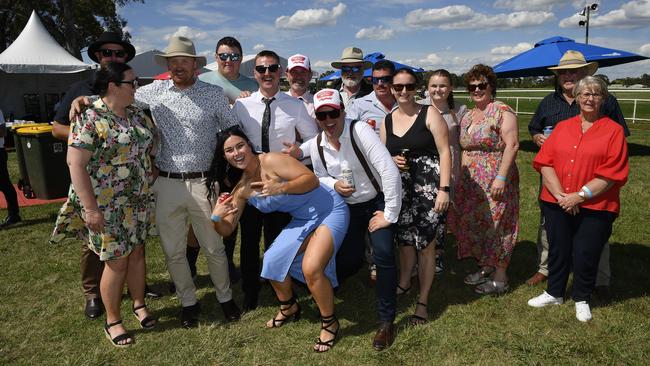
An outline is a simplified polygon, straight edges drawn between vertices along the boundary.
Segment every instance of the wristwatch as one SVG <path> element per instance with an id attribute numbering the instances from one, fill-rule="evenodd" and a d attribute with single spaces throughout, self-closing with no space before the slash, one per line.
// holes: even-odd
<path id="1" fill-rule="evenodd" d="M 587 196 L 585 191 L 582 190 L 578 192 L 578 195 L 585 201 L 587 200 Z"/>
<path id="2" fill-rule="evenodd" d="M 437 189 L 441 191 L 448 192 L 449 194 L 450 190 L 450 187 L 448 186 L 441 186 Z"/>

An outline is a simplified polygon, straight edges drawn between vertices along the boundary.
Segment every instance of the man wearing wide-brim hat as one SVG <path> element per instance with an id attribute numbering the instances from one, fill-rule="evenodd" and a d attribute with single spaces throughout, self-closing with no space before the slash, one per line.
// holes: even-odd
<path id="1" fill-rule="evenodd" d="M 348 108 L 355 99 L 365 96 L 373 91 L 372 86 L 363 80 L 364 71 L 372 67 L 372 62 L 364 59 L 363 51 L 356 47 L 348 47 L 343 50 L 340 60 L 332 62 L 331 65 L 333 68 L 341 70 L 341 82 L 340 93 L 343 100 L 344 107 Z"/>
<path id="2" fill-rule="evenodd" d="M 557 66 L 547 68 L 556 75 L 556 90 L 544 98 L 538 106 L 536 111 L 529 124 L 528 129 L 534 141 L 540 148 L 556 124 L 579 114 L 579 107 L 574 97 L 574 88 L 579 80 L 586 76 L 595 74 L 598 68 L 598 62 L 587 62 L 583 54 L 574 50 L 567 50 L 560 59 Z M 548 275 L 548 243 L 542 215 L 541 216 L 537 241 L 538 258 L 537 259 L 538 267 L 537 272 L 525 282 L 530 285 L 534 285 L 545 280 Z M 610 270 L 609 265 L 609 245 L 605 245 L 601 257 L 596 284 L 596 298 L 605 302 L 609 301 Z M 629 131 L 620 107 L 615 97 L 610 93 L 603 103 L 601 113 L 622 125 L 626 136 L 629 136 Z"/>

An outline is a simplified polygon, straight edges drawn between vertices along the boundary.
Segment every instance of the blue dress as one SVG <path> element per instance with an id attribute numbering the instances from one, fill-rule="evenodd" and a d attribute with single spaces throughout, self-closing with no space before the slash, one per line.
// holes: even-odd
<path id="1" fill-rule="evenodd" d="M 249 198 L 248 203 L 265 213 L 277 211 L 289 213 L 292 217 L 291 221 L 282 231 L 264 254 L 261 277 L 276 281 L 283 281 L 288 274 L 294 278 L 304 283 L 305 281 L 302 271 L 302 261 L 304 253 L 297 255 L 299 249 L 307 236 L 321 225 L 325 225 L 333 236 L 334 246 L 334 252 L 325 269 L 325 274 L 329 279 L 333 287 L 338 287 L 335 258 L 338 251 L 346 234 L 349 222 L 349 211 L 346 203 L 336 191 L 324 185 L 321 185 L 315 189 L 305 194 L 293 195 L 278 195 L 262 197 L 257 196 Z"/>

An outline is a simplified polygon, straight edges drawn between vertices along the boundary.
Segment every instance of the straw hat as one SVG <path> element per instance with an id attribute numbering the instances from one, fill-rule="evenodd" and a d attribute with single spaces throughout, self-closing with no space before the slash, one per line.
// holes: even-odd
<path id="1" fill-rule="evenodd" d="M 561 58 L 559 62 L 558 66 L 552 67 L 547 68 L 555 73 L 556 73 L 556 70 L 569 69 L 573 69 L 586 68 L 587 75 L 593 75 L 597 71 L 598 67 L 598 62 L 591 62 L 587 63 L 585 57 L 581 52 L 572 50 L 567 50 Z"/>
<path id="2" fill-rule="evenodd" d="M 363 51 L 356 47 L 348 47 L 343 50 L 341 58 L 339 61 L 335 61 L 331 63 L 331 66 L 336 69 L 340 69 L 344 64 L 353 63 L 357 63 L 362 62 L 364 70 L 372 67 L 372 62 L 363 59 Z"/>
<path id="3" fill-rule="evenodd" d="M 201 68 L 207 64 L 205 56 L 197 56 L 193 42 L 189 38 L 180 36 L 175 36 L 170 39 L 169 44 L 165 51 L 167 53 L 154 55 L 158 64 L 164 67 L 167 67 L 167 58 L 182 56 L 195 58 L 197 62 L 197 68 Z"/>

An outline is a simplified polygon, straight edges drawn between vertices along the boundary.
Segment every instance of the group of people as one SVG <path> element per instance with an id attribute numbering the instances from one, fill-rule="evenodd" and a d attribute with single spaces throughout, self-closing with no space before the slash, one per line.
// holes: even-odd
<path id="1" fill-rule="evenodd" d="M 396 70 L 392 61 L 367 62 L 361 49 L 349 46 L 331 66 L 341 70 L 341 88 L 308 92 L 311 70 L 308 56 L 297 54 L 289 57 L 286 73 L 291 90 L 280 92 L 281 59 L 274 51 L 264 50 L 255 56 L 254 81 L 238 73 L 243 49 L 237 40 L 227 36 L 216 44 L 217 71 L 194 76 L 207 60 L 196 53 L 191 39 L 173 36 L 165 52 L 156 59 L 169 70 L 170 78 L 141 87 L 128 62 L 136 51 L 116 34 L 107 32 L 88 48 L 89 56 L 102 66 L 92 79 L 70 88 L 55 119 L 53 135 L 69 141 L 68 160 L 72 181 L 69 198 L 60 211 L 51 240 L 58 243 L 69 236 L 83 240 L 82 273 L 88 318 L 101 316 L 101 303 L 106 308 L 105 334 L 116 347 L 128 347 L 136 341 L 123 325 L 119 306 L 125 281 L 133 302 L 132 311 L 143 329 L 155 328 L 157 321 L 145 305 L 145 239 L 157 230 L 175 291 L 181 303 L 180 324 L 188 329 L 197 325 L 200 309 L 193 280 L 199 246 L 204 255 L 226 321 L 238 320 L 242 312 L 232 299 L 231 278 L 236 270 L 232 258 L 239 226 L 241 278 L 245 312 L 257 306 L 261 278 L 269 281 L 281 305 L 277 314 L 265 324 L 273 329 L 300 318 L 301 308 L 293 292 L 293 280 L 305 283 L 320 311 L 321 325 L 315 352 L 331 350 L 341 330 L 334 307 L 334 289 L 360 270 L 365 260 L 373 264 L 379 326 L 371 344 L 379 351 L 394 343 L 397 297 L 409 292 L 417 275 L 417 304 L 408 321 L 415 326 L 427 323 L 430 292 L 435 274 L 443 271 L 442 258 L 448 231 L 455 236 L 459 258 L 473 257 L 479 268 L 463 280 L 479 294 L 504 294 L 508 289 L 507 268 L 518 236 L 519 178 L 515 161 L 518 148 L 517 117 L 511 108 L 496 99 L 496 75 L 488 65 L 475 65 L 464 76 L 473 105 L 470 109 L 454 100 L 450 73 L 437 69 L 426 82 L 431 100 L 421 103 L 414 99 L 421 77 L 407 68 Z M 569 272 L 574 271 L 573 296 L 582 321 L 594 286 L 597 264 L 619 208 L 618 193 L 628 174 L 624 129 L 599 113 L 608 88 L 598 79 L 588 77 L 581 80 L 572 95 L 580 108 L 570 107 L 580 116 L 565 120 L 532 119 L 543 128 L 557 124 L 549 138 L 532 137 L 542 148 L 533 165 L 542 175 L 541 205 L 548 242 L 549 288 L 529 305 L 561 304 Z M 566 70 L 583 70 L 575 62 L 556 68 L 560 82 Z M 265 248 L 261 265 L 259 247 L 263 231 Z M 362 76 L 372 67 L 371 86 Z"/>

